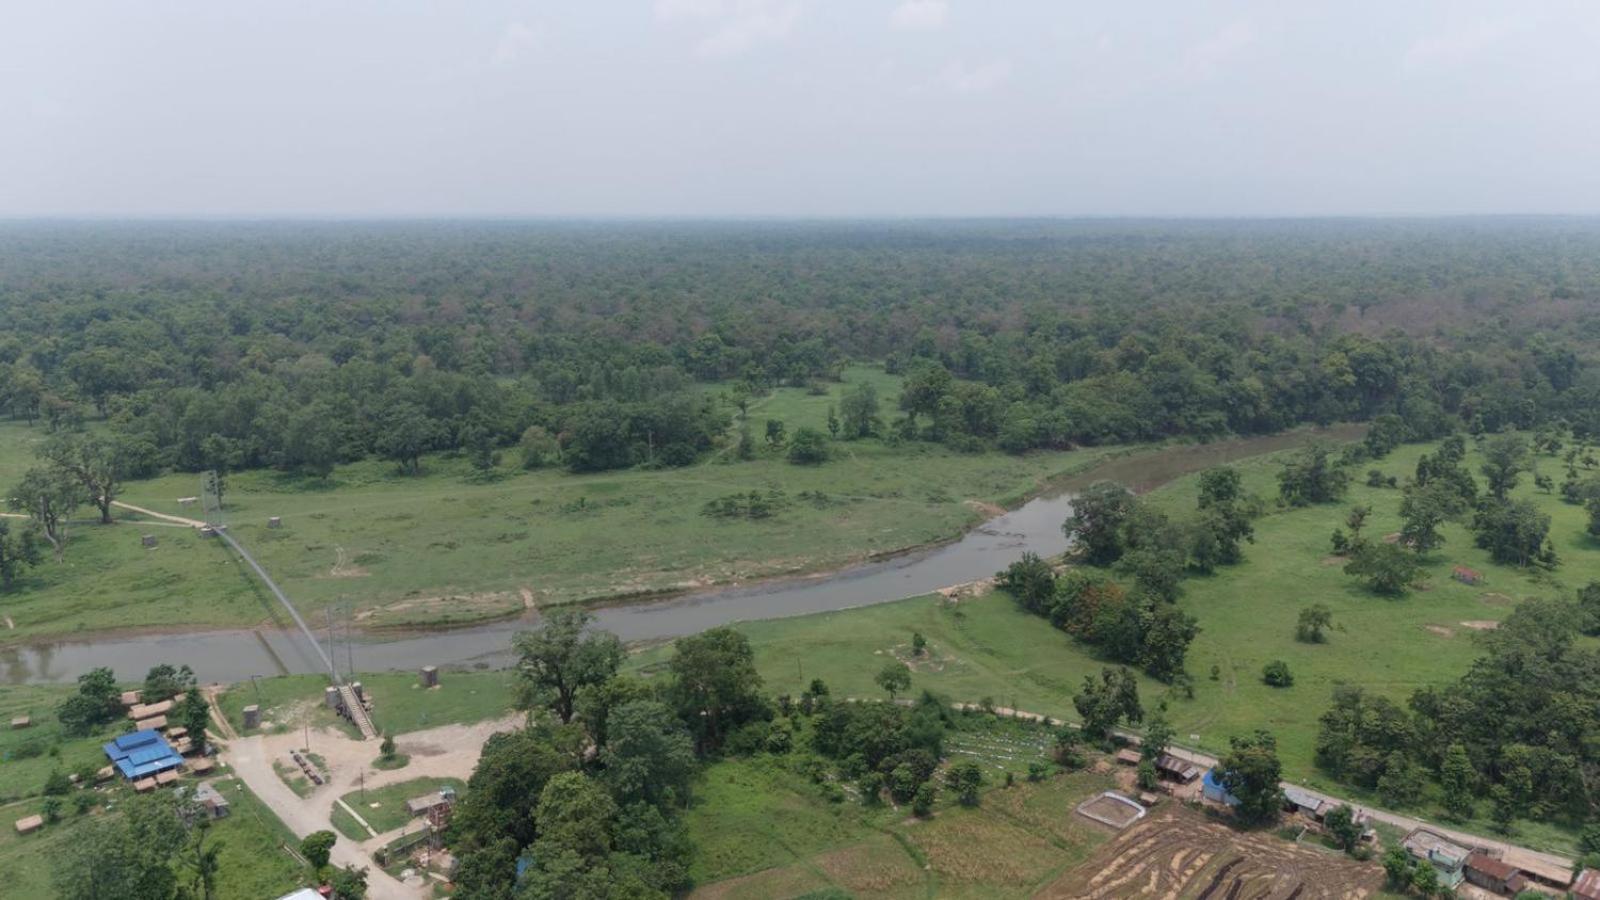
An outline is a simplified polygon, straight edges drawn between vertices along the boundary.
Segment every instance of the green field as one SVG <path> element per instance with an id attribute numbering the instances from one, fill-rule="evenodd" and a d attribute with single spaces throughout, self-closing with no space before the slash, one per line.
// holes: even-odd
<path id="1" fill-rule="evenodd" d="M 359 814 L 380 835 L 407 825 L 412 819 L 405 806 L 406 801 L 446 788 L 453 788 L 459 794 L 465 790 L 465 782 L 454 778 L 419 778 L 374 789 L 348 792 L 340 798 Z M 355 840 L 365 840 L 370 836 L 351 820 L 347 825 L 353 827 L 354 831 L 345 831 L 345 836 Z"/>
<path id="2" fill-rule="evenodd" d="M 1220 755 L 1231 737 L 1264 727 L 1276 733 L 1287 778 L 1350 794 L 1317 771 L 1312 760 L 1318 720 L 1336 685 L 1351 684 L 1404 702 L 1417 687 L 1454 682 L 1479 653 L 1473 626 L 1502 619 L 1516 600 L 1568 592 L 1600 575 L 1600 548 L 1584 534 L 1585 511 L 1535 490 L 1528 475 L 1515 494 L 1536 500 L 1549 514 L 1561 564 L 1552 577 L 1493 565 L 1460 523 L 1446 526 L 1447 544 L 1429 555 L 1422 587 L 1399 599 L 1371 595 L 1330 558 L 1329 536 L 1353 503 L 1372 504 L 1367 533 L 1377 538 L 1399 529 L 1399 490 L 1366 488 L 1363 465 L 1346 501 L 1336 505 L 1270 512 L 1256 522 L 1256 543 L 1246 546 L 1246 561 L 1211 577 L 1186 580 L 1182 606 L 1200 620 L 1202 631 L 1189 652 L 1188 667 L 1196 681 L 1193 701 L 1152 680 L 1140 678 L 1146 709 L 1165 703 L 1181 743 Z M 1072 698 L 1084 677 L 1105 664 L 1087 647 L 1018 608 L 1000 593 L 953 603 L 939 597 L 921 597 L 871 607 L 739 626 L 756 647 L 758 667 L 772 692 L 797 694 L 814 676 L 826 680 L 836 695 L 882 697 L 872 679 L 891 655 L 906 658 L 913 630 L 929 640 L 930 655 L 913 663 L 912 691 L 928 689 L 959 702 L 981 700 L 1073 720 Z M 1324 645 L 1307 645 L 1293 639 L 1298 612 L 1315 601 L 1332 608 L 1335 628 Z M 1148 499 L 1181 518 L 1194 506 L 1195 478 L 1188 476 L 1153 492 Z M 1280 454 L 1239 463 L 1248 488 L 1272 500 Z M 1572 847 L 1572 836 L 1542 822 L 1519 824 L 1526 842 L 1559 850 Z M 1405 479 L 1428 446 L 1407 446 L 1371 467 Z M 1271 688 L 1261 681 L 1261 668 L 1270 659 L 1285 659 L 1296 677 L 1292 688 Z M 1467 565 L 1487 575 L 1487 582 L 1474 588 L 1449 578 L 1454 565 Z M 632 666 L 654 672 L 670 651 L 658 647 L 635 656 Z M 1549 474 L 1559 475 L 1554 459 L 1539 460 Z M 1474 450 L 1466 463 L 1475 473 L 1480 460 Z M 1488 832 L 1486 819 L 1469 827 Z"/>
<path id="3" fill-rule="evenodd" d="M 373 702 L 372 719 L 382 732 L 398 735 L 448 724 L 467 724 L 501 716 L 513 711 L 516 673 L 507 670 L 483 672 L 442 672 L 438 688 L 422 689 L 413 673 L 375 673 L 361 675 L 359 679 Z M 322 675 L 295 675 L 256 679 L 231 686 L 219 696 L 219 705 L 235 730 L 244 733 L 242 709 L 251 704 L 261 706 L 262 722 L 277 733 L 306 726 L 335 728 L 354 738 L 355 728 L 326 707 L 321 699 L 328 680 Z"/>
<path id="4" fill-rule="evenodd" d="M 714 453 L 687 470 L 636 470 L 579 476 L 556 470 L 523 472 L 510 449 L 492 479 L 483 480 L 462 457 L 430 456 L 420 477 L 401 475 L 389 462 L 367 461 L 339 467 L 326 482 L 261 469 L 229 476 L 226 503 L 230 528 L 306 611 L 348 607 L 358 627 L 449 626 L 518 614 L 527 605 L 635 595 L 834 568 L 873 556 L 952 537 L 982 517 L 981 504 L 1014 504 L 1052 479 L 1086 467 L 1109 451 L 1094 450 L 1011 456 L 999 453 L 964 454 L 921 442 L 896 446 L 869 440 L 834 443 L 835 459 L 822 466 L 795 466 L 765 447 L 753 461 L 735 462 L 732 452 Z M 226 549 L 182 527 L 127 520 L 109 528 L 92 524 L 87 509 L 71 530 L 65 558 L 30 570 L 0 606 L 14 627 L 0 631 L 0 641 L 117 629 L 177 629 L 287 622 L 276 602 Z M 826 396 L 786 387 L 754 401 L 748 417 L 759 441 L 768 417 L 821 427 L 844 385 L 834 384 Z M 198 475 L 174 474 L 128 484 L 123 501 L 172 515 L 198 515 L 198 506 L 180 507 L 176 500 L 198 494 Z M 751 491 L 784 493 L 779 514 L 760 521 L 716 519 L 700 512 L 710 500 Z M 30 447 L 43 435 L 42 426 L 0 423 L 0 484 L 10 484 L 32 463 Z M 886 416 L 892 413 L 897 379 L 872 369 L 853 369 L 847 377 L 878 383 Z M 155 534 L 160 545 L 146 550 L 139 541 L 144 533 Z M 282 529 L 267 529 L 268 516 L 282 517 Z"/>
<path id="5" fill-rule="evenodd" d="M 0 802 L 39 795 L 50 772 L 57 770 L 70 774 L 86 768 L 99 769 L 107 763 L 101 745 L 124 731 L 125 722 L 119 719 L 86 736 L 76 737 L 64 734 L 55 713 L 56 705 L 76 691 L 76 686 L 56 685 L 9 685 L 0 690 Z M 18 715 L 29 715 L 33 725 L 24 729 L 11 729 L 8 724 Z"/>
<path id="6" fill-rule="evenodd" d="M 217 900 L 255 900 L 283 895 L 304 883 L 305 869 L 280 847 L 285 843 L 295 847 L 298 839 L 239 781 L 228 778 L 210 779 L 230 803 L 231 815 L 214 822 L 210 840 L 221 847 Z M 5 881 L 0 893 L 10 900 L 44 900 L 57 896 L 51 884 L 51 868 L 61 849 L 70 845 L 80 833 L 86 818 L 67 806 L 60 821 L 32 835 L 19 836 L 11 826 L 13 820 L 38 811 L 39 800 L 0 806 L 0 875 Z M 113 805 L 128 790 L 121 785 L 100 793 L 101 803 Z M 96 817 L 117 814 L 102 807 L 86 815 Z"/>
<path id="7" fill-rule="evenodd" d="M 686 820 L 695 848 L 690 872 L 703 895 L 728 898 L 790 896 L 829 889 L 880 897 L 973 896 L 1000 897 L 1025 896 L 1086 857 L 1106 836 L 1072 815 L 1071 808 L 1087 796 L 1112 786 L 1109 778 L 1085 772 L 1060 775 L 1034 785 L 1019 781 L 1011 788 L 995 787 L 985 792 L 980 808 L 966 809 L 942 797 L 931 821 L 918 821 L 889 806 L 868 808 L 851 799 L 833 803 L 819 786 L 787 767 L 788 758 L 761 756 L 718 762 L 707 768 Z"/>

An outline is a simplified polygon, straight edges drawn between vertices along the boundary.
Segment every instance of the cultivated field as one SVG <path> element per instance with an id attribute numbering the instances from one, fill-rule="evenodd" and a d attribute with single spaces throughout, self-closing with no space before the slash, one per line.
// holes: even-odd
<path id="1" fill-rule="evenodd" d="M 1380 895 L 1385 877 L 1378 864 L 1357 862 L 1345 855 L 1292 843 L 1264 832 L 1238 832 L 1195 811 L 1170 803 L 1146 819 L 1128 828 L 1102 847 L 1091 858 L 1060 877 L 1035 896 L 1052 900 L 1114 900 L 1137 897 L 1180 897 L 1201 899 L 1246 898 L 1253 900 L 1313 900 L 1357 900 Z"/>

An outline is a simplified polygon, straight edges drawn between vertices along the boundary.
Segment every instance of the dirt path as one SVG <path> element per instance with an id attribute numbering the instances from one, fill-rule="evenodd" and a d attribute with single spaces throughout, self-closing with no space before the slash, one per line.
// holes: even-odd
<path id="1" fill-rule="evenodd" d="M 112 501 L 112 506 L 125 510 L 152 517 L 158 519 L 195 528 L 205 527 L 206 523 L 195 519 L 167 514 L 136 506 L 120 501 Z"/>
<path id="2" fill-rule="evenodd" d="M 294 794 L 271 767 L 274 759 L 288 759 L 290 750 L 300 749 L 305 742 L 302 732 L 247 737 L 233 740 L 221 755 L 235 773 L 299 838 L 318 830 L 331 830 L 330 817 L 341 796 L 364 784 L 368 790 L 423 777 L 452 777 L 466 780 L 475 768 L 484 742 L 492 733 L 521 727 L 525 718 L 521 714 L 469 725 L 450 725 L 396 737 L 397 749 L 412 759 L 406 767 L 396 770 L 378 770 L 371 768 L 377 752 L 371 743 L 354 740 L 337 731 L 320 730 L 310 733 L 310 750 L 326 760 L 328 780 L 303 799 Z M 415 884 L 404 883 L 379 869 L 369 854 L 384 843 L 385 834 L 359 843 L 340 836 L 333 849 L 331 860 L 336 866 L 351 865 L 369 868 L 369 897 L 373 900 L 423 900 L 432 896 L 431 883 L 418 878 Z"/>
<path id="3" fill-rule="evenodd" d="M 207 701 L 210 711 L 210 719 L 214 728 L 223 739 L 229 741 L 237 740 L 238 736 L 227 719 L 219 705 L 218 696 L 224 688 L 220 685 L 213 685 L 203 689 L 203 693 Z"/>

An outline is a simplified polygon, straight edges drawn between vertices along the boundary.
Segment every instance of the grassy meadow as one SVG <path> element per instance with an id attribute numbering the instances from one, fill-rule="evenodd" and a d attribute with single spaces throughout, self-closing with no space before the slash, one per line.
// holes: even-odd
<path id="1" fill-rule="evenodd" d="M 232 474 L 225 499 L 229 526 L 305 611 L 348 606 L 359 628 L 449 626 L 514 615 L 530 604 L 544 605 L 657 592 L 836 568 L 868 557 L 955 536 L 982 516 L 982 505 L 1015 503 L 1052 479 L 1083 469 L 1112 450 L 1030 454 L 963 454 L 923 443 L 894 446 L 868 440 L 834 443 L 835 458 L 821 466 L 792 466 L 773 448 L 741 463 L 729 449 L 686 469 L 625 471 L 587 475 L 521 469 L 513 449 L 487 479 L 458 457 L 429 456 L 420 477 L 401 475 L 392 464 L 373 459 L 339 467 L 326 481 L 264 470 Z M 184 528 L 144 521 L 97 527 L 86 509 L 71 534 L 65 557 L 27 572 L 11 595 L 0 597 L 0 615 L 11 619 L 0 641 L 121 629 L 169 629 L 286 624 L 278 605 L 227 549 Z M 790 432 L 804 424 L 821 428 L 847 382 L 819 395 L 789 387 L 753 401 L 747 417 L 759 442 L 768 418 L 782 418 Z M 129 483 L 123 501 L 172 515 L 199 515 L 176 500 L 198 494 L 199 477 L 187 473 Z M 783 491 L 787 502 L 776 516 L 760 521 L 711 518 L 700 511 L 711 500 L 752 491 Z M 0 423 L 0 484 L 12 483 L 32 463 L 31 448 L 43 435 L 42 426 Z M 846 378 L 876 383 L 886 416 L 894 407 L 899 379 L 873 369 L 851 369 Z M 143 533 L 156 534 L 157 548 L 141 547 Z M 267 529 L 269 516 L 281 516 L 283 528 Z"/>
<path id="2" fill-rule="evenodd" d="M 1452 683 L 1480 653 L 1475 636 L 1527 596 L 1565 594 L 1600 576 L 1600 547 L 1585 534 L 1585 511 L 1536 490 L 1526 474 L 1514 494 L 1534 500 L 1549 514 L 1561 565 L 1550 575 L 1494 565 L 1461 522 L 1445 527 L 1446 544 L 1425 557 L 1427 568 L 1418 588 L 1399 598 L 1376 597 L 1342 571 L 1343 561 L 1331 558 L 1330 535 L 1354 503 L 1373 506 L 1366 533 L 1375 539 L 1399 529 L 1399 490 L 1365 486 L 1365 472 L 1370 467 L 1404 479 L 1432 446 L 1411 445 L 1359 470 L 1348 495 L 1340 504 L 1292 510 L 1273 506 L 1280 453 L 1238 463 L 1248 488 L 1270 501 L 1242 564 L 1184 582 L 1183 607 L 1198 618 L 1202 629 L 1187 658 L 1196 686 L 1193 700 L 1141 675 L 1141 693 L 1148 710 L 1164 704 L 1183 744 L 1220 755 L 1231 737 L 1266 727 L 1277 736 L 1287 778 L 1350 794 L 1317 771 L 1312 761 L 1318 721 L 1336 685 L 1349 684 L 1404 702 L 1417 687 Z M 838 696 L 883 697 L 873 678 L 889 658 L 908 659 L 911 634 L 920 631 L 930 643 L 927 657 L 912 661 L 912 691 L 931 690 L 958 702 L 982 700 L 1073 720 L 1072 698 L 1084 678 L 1105 664 L 1086 646 L 1019 609 L 1002 593 L 953 602 L 934 595 L 858 609 L 738 625 L 755 646 L 758 668 L 772 691 L 798 693 L 811 678 L 822 677 Z M 1332 608 L 1334 627 L 1325 644 L 1309 645 L 1294 640 L 1299 610 L 1316 601 Z M 1154 490 L 1147 498 L 1177 518 L 1190 514 L 1196 499 L 1195 475 Z M 1559 850 L 1572 847 L 1572 836 L 1544 823 L 1521 823 L 1522 841 Z M 1274 659 L 1286 660 L 1296 680 L 1290 688 L 1268 687 L 1261 679 L 1262 666 Z M 654 647 L 630 661 L 640 671 L 655 672 L 671 651 Z M 1449 577 L 1455 565 L 1466 565 L 1486 575 L 1486 583 L 1470 587 Z M 1559 461 L 1542 456 L 1539 467 L 1560 481 Z M 1476 474 L 1481 457 L 1469 445 L 1468 467 Z M 1415 812 L 1438 814 L 1431 802 Z M 1487 819 L 1470 826 L 1488 832 Z"/>
<path id="3" fill-rule="evenodd" d="M 891 806 L 865 807 L 851 797 L 835 803 L 823 788 L 787 767 L 782 757 L 762 756 L 716 762 L 705 771 L 686 820 L 695 848 L 691 866 L 697 897 L 734 898 L 791 897 L 833 891 L 839 896 L 906 897 L 1024 897 L 1083 860 L 1108 834 L 1071 814 L 1074 806 L 1090 795 L 1114 786 L 1110 778 L 1086 772 L 1058 775 L 1039 783 L 1018 782 L 1007 789 L 993 776 L 978 808 L 964 808 L 942 795 L 930 820 L 920 821 Z"/>
<path id="4" fill-rule="evenodd" d="M 119 719 L 83 737 L 66 735 L 54 713 L 58 704 L 76 691 L 76 685 L 9 685 L 0 689 L 0 802 L 40 796 L 48 775 L 57 770 L 70 775 L 87 768 L 97 770 L 106 764 L 102 745 L 124 731 L 126 721 Z M 22 714 L 31 717 L 31 727 L 13 730 L 8 723 Z"/>

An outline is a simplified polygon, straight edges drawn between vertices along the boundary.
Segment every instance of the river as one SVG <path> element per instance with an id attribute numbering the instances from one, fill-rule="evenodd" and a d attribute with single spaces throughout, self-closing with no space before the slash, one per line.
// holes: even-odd
<path id="1" fill-rule="evenodd" d="M 1067 549 L 1061 525 L 1071 512 L 1073 491 L 1101 479 L 1120 481 L 1141 492 L 1210 466 L 1302 445 L 1317 439 L 1340 441 L 1360 437 L 1363 426 L 1350 426 L 1154 449 L 1113 458 L 1056 485 L 1053 492 L 978 525 L 957 540 L 928 549 L 820 576 L 769 581 L 593 610 L 598 624 L 629 642 L 679 637 L 722 624 L 831 611 L 906 598 L 991 576 L 1028 550 L 1046 557 Z M 203 682 L 236 682 L 259 676 L 321 672 L 321 663 L 300 632 L 263 628 L 154 635 L 112 636 L 85 641 L 58 640 L 0 648 L 0 680 L 10 684 L 71 681 L 94 667 L 110 666 L 123 681 L 139 680 L 156 663 L 188 663 Z M 331 653 L 341 671 L 411 670 L 424 665 L 496 667 L 510 663 L 510 636 L 537 621 L 535 615 L 474 627 L 397 636 L 359 636 L 347 643 L 341 634 Z"/>

